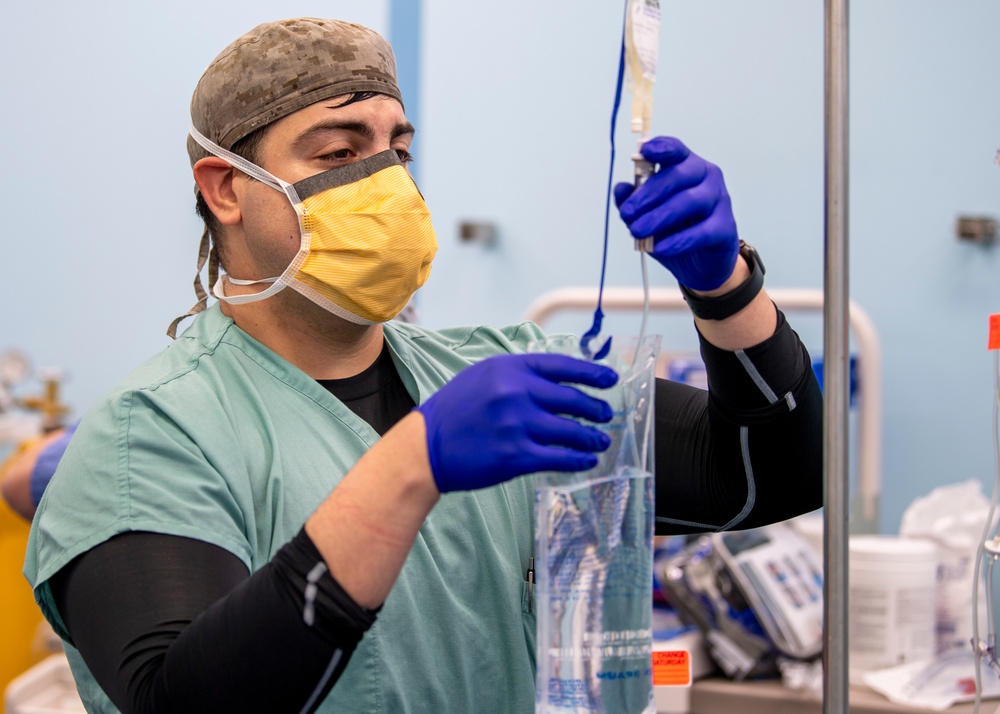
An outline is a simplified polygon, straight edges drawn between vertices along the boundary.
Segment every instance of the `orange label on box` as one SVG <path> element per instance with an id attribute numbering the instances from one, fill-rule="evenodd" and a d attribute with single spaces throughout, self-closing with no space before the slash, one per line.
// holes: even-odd
<path id="1" fill-rule="evenodd" d="M 989 315 L 989 330 L 988 349 L 993 350 L 1000 349 L 1000 313 Z"/>
<path id="2" fill-rule="evenodd" d="M 653 682 L 654 686 L 690 686 L 692 682 L 690 655 L 685 649 L 677 651 L 653 651 L 652 658 Z"/>

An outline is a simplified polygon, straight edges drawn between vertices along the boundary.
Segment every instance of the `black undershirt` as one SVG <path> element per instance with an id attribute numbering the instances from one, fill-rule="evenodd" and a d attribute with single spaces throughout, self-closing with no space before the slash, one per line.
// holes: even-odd
<path id="1" fill-rule="evenodd" d="M 392 361 L 388 347 L 386 343 L 375 363 L 360 374 L 349 378 L 317 381 L 349 408 L 354 413 L 369 424 L 381 437 L 396 423 L 409 413 L 416 405 L 406 389 Z"/>
<path id="2" fill-rule="evenodd" d="M 238 557 L 216 546 L 184 537 L 138 532 L 120 534 L 75 559 L 50 579 L 54 600 L 71 637 L 98 683 L 122 712 L 313 712 L 334 684 L 377 613 L 357 606 L 326 571 L 316 580 L 315 621 L 309 626 L 304 620 L 306 578 L 323 560 L 303 529 L 252 577 Z M 702 341 L 702 351 L 709 373 L 711 393 L 659 379 L 656 386 L 656 484 L 658 534 L 698 532 L 718 528 L 747 506 L 749 492 L 740 432 L 747 429 L 756 498 L 739 529 L 764 525 L 820 507 L 822 500 L 821 396 L 803 346 L 780 314 L 778 330 L 768 341 L 747 351 L 765 381 L 781 396 L 791 391 L 794 411 L 785 400 L 771 404 L 733 356 Z M 414 407 L 385 347 L 376 363 L 356 377 L 320 382 L 381 435 Z"/>

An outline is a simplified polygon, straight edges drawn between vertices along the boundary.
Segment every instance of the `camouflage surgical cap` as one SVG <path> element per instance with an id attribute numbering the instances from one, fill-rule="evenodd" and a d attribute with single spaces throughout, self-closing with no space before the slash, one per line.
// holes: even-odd
<path id="1" fill-rule="evenodd" d="M 200 79 L 191 100 L 191 118 L 194 125 L 203 135 L 226 149 L 255 130 L 316 102 L 335 96 L 359 92 L 378 92 L 402 101 L 396 78 L 395 59 L 390 45 L 379 35 L 366 27 L 341 21 L 305 17 L 261 24 L 233 42 L 214 59 Z M 209 154 L 188 136 L 187 147 L 192 165 Z"/>

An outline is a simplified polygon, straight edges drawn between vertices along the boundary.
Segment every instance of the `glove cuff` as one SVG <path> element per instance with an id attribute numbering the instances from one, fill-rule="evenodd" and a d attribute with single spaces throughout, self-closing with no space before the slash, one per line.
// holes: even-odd
<path id="1" fill-rule="evenodd" d="M 696 317 L 708 320 L 720 320 L 730 317 L 744 308 L 758 295 L 762 288 L 765 268 L 755 248 L 741 240 L 739 252 L 744 258 L 750 270 L 750 276 L 735 289 L 720 296 L 708 297 L 698 295 L 682 285 L 680 286 L 684 299 Z"/>

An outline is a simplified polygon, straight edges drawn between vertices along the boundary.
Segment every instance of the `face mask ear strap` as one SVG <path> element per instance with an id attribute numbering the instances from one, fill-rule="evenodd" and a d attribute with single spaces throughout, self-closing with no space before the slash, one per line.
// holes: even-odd
<path id="1" fill-rule="evenodd" d="M 207 308 L 208 294 L 201 281 L 201 272 L 208 263 L 208 284 L 214 286 L 218 284 L 219 274 L 219 262 L 216 248 L 210 239 L 210 235 L 207 225 L 203 232 L 199 246 L 197 269 L 193 283 L 197 301 L 188 312 L 174 319 L 168 327 L 167 334 L 171 339 L 176 339 L 177 326 L 186 318 L 198 314 Z M 208 139 L 192 124 L 189 129 L 190 136 L 204 149 L 211 154 L 223 159 L 239 170 L 251 177 L 283 193 L 296 195 L 291 185 L 235 153 L 227 150 Z M 270 294 L 284 286 L 277 286 L 264 293 Z M 249 296 L 240 296 L 245 300 L 254 299 Z M 267 296 L 259 293 L 256 299 Z"/>
<path id="2" fill-rule="evenodd" d="M 174 319 L 170 324 L 166 333 L 171 339 L 176 339 L 176 332 L 180 323 L 189 316 L 193 316 L 206 309 L 208 295 L 201 281 L 201 273 L 207 261 L 209 266 L 209 284 L 213 284 L 218 275 L 218 257 L 214 246 L 210 246 L 210 235 L 207 225 L 203 232 L 199 246 L 197 268 L 193 283 L 197 301 L 188 312 Z"/>
<path id="3" fill-rule="evenodd" d="M 190 136 L 204 149 L 214 155 L 225 160 L 233 166 L 249 176 L 283 193 L 290 184 L 274 176 L 265 170 L 242 157 L 216 144 L 200 133 L 192 124 L 189 129 Z"/>

